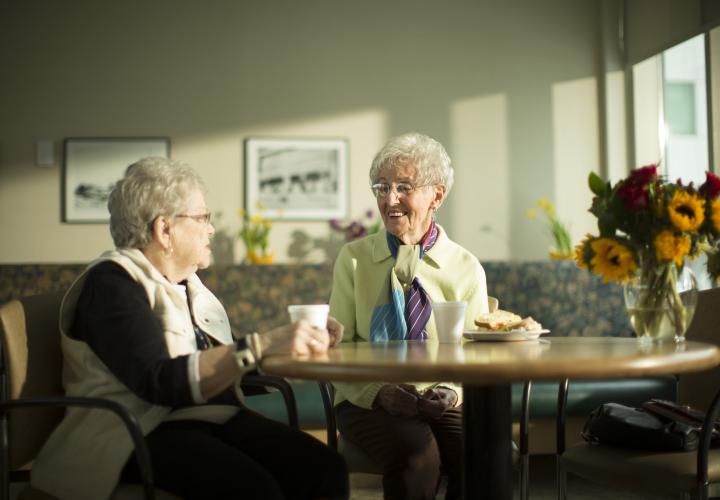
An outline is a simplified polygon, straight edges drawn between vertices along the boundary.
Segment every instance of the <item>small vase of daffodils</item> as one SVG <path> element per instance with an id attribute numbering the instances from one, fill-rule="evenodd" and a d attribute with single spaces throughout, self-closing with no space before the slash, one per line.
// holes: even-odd
<path id="1" fill-rule="evenodd" d="M 268 249 L 269 235 L 273 222 L 259 214 L 251 217 L 244 210 L 240 210 L 239 215 L 242 221 L 242 225 L 238 234 L 246 249 L 246 255 L 245 262 L 255 264 L 272 264 L 274 259 L 272 252 Z"/>
<path id="2" fill-rule="evenodd" d="M 531 218 L 536 218 L 538 215 L 538 209 L 544 213 L 546 220 L 548 230 L 554 242 L 554 246 L 548 253 L 550 258 L 556 260 L 572 260 L 574 255 L 572 243 L 568 228 L 558 219 L 556 213 L 554 205 L 548 200 L 544 199 L 540 199 L 536 204 L 537 208 L 529 208 L 526 215 Z"/>

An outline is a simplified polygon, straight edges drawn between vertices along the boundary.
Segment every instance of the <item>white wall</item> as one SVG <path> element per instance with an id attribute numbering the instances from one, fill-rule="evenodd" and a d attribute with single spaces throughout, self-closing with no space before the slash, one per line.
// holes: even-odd
<path id="1" fill-rule="evenodd" d="M 457 184 L 438 217 L 452 237 L 484 259 L 544 259 L 550 242 L 525 212 L 539 198 L 553 199 L 572 228 L 584 227 L 591 194 L 579 179 L 598 167 L 596 82 L 598 2 L 566 0 L 454 0 L 449 2 L 318 0 L 265 0 L 197 2 L 170 0 L 113 2 L 32 0 L 8 0 L 0 6 L 0 263 L 35 262 L 86 262 L 111 245 L 106 225 L 76 225 L 60 223 L 61 140 L 71 136 L 170 136 L 173 157 L 189 161 L 209 183 L 209 208 L 223 214 L 218 226 L 221 242 L 233 237 L 238 228 L 237 210 L 243 205 L 242 140 L 250 136 L 346 136 L 350 145 L 350 213 L 356 217 L 375 205 L 367 187 L 367 171 L 373 155 L 389 136 L 415 129 L 435 137 L 446 145 L 457 167 Z M 283 262 L 299 231 L 310 239 L 308 261 L 322 261 L 329 234 L 327 221 L 277 224 L 270 243 Z M 56 164 L 48 169 L 34 165 L 34 142 L 45 138 L 55 142 Z M 233 239 L 235 262 L 244 256 L 240 245 Z"/>

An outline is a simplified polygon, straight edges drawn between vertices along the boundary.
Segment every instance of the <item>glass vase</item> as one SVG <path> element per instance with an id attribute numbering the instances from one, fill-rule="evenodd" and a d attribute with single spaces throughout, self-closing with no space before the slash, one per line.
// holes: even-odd
<path id="1" fill-rule="evenodd" d="M 692 319 L 697 301 L 697 282 L 690 268 L 686 265 L 680 270 L 671 262 L 642 267 L 638 271 L 637 278 L 625 284 L 624 291 L 625 306 L 636 335 L 641 342 L 660 342 L 673 341 L 678 343 L 685 342 L 685 333 Z"/>

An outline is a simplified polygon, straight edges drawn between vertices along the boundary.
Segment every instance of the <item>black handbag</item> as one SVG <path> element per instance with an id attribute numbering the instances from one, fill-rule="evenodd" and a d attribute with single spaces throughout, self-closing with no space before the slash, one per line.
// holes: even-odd
<path id="1" fill-rule="evenodd" d="M 701 431 L 706 415 L 703 411 L 678 403 L 672 401 L 656 399 L 652 399 L 641 404 L 643 409 L 665 420 L 681 422 L 695 428 L 699 432 Z M 711 434 L 711 442 L 714 446 L 720 443 L 720 422 L 715 421 Z"/>
<path id="2" fill-rule="evenodd" d="M 604 403 L 592 411 L 583 429 L 582 436 L 587 442 L 592 443 L 652 451 L 691 451 L 698 449 L 699 437 L 699 428 L 677 420 L 672 420 L 660 417 L 641 408 L 634 408 L 615 403 Z"/>

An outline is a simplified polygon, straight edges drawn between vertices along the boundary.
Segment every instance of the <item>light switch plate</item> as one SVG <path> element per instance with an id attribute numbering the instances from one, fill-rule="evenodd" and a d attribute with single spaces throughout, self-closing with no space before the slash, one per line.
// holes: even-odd
<path id="1" fill-rule="evenodd" d="M 36 143 L 36 165 L 46 167 L 52 166 L 55 164 L 54 153 L 54 145 L 53 141 L 49 140 L 37 140 Z"/>

